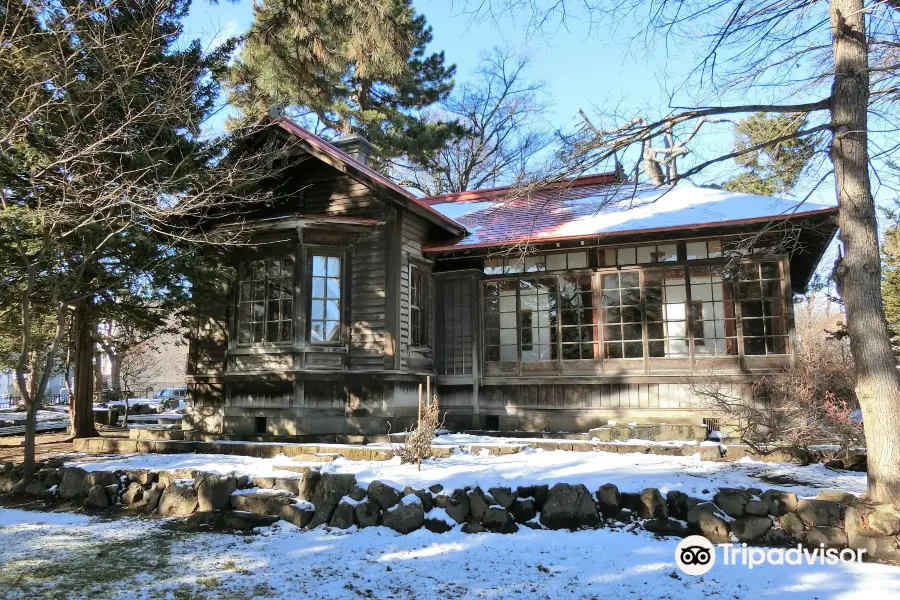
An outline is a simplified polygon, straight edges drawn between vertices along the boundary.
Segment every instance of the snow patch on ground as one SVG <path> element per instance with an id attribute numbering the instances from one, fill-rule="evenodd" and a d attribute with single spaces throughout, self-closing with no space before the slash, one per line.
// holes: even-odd
<path id="1" fill-rule="evenodd" d="M 306 465 L 321 468 L 322 472 L 353 474 L 363 488 L 376 479 L 400 491 L 407 486 L 424 489 L 434 484 L 442 484 L 447 494 L 464 487 L 478 485 L 484 489 L 497 486 L 511 487 L 562 482 L 585 485 L 592 491 L 607 483 L 616 484 L 621 491 L 636 492 L 648 487 L 656 487 L 663 493 L 676 490 L 701 498 L 710 498 L 718 487 L 747 487 L 776 488 L 795 492 L 801 496 L 814 496 L 822 489 L 842 490 L 859 495 L 866 490 L 866 474 L 831 470 L 820 464 L 805 466 L 754 461 L 746 458 L 738 462 L 701 461 L 699 456 L 664 456 L 638 453 L 620 454 L 604 452 L 545 451 L 528 449 L 522 452 L 501 456 L 487 456 L 462 452 L 449 457 L 422 461 L 421 471 L 414 465 L 403 465 L 397 457 L 387 461 L 352 461 L 340 458 L 330 463 L 306 463 L 281 455 L 269 459 L 230 455 L 178 454 L 144 454 L 128 455 L 97 461 L 95 457 L 74 460 L 66 464 L 92 470 L 121 470 L 143 468 L 162 470 L 188 468 L 222 474 L 230 473 L 260 477 L 296 477 L 296 473 L 279 469 L 283 465 Z"/>
<path id="2" fill-rule="evenodd" d="M 628 533 L 606 529 L 578 532 L 521 530 L 514 535 L 461 533 L 458 529 L 439 535 L 422 530 L 403 536 L 383 527 L 370 527 L 351 534 L 300 529 L 285 523 L 250 536 L 221 533 L 172 533 L 161 528 L 165 521 L 127 518 L 109 521 L 72 515 L 59 522 L 37 524 L 47 514 L 0 509 L 0 594 L 9 597 L 65 597 L 75 599 L 185 598 L 190 597 L 357 599 L 361 597 L 419 599 L 450 598 L 457 600 L 514 598 L 524 600 L 552 598 L 621 598 L 702 600 L 707 598 L 821 600 L 864 600 L 898 598 L 900 567 L 874 564 L 742 567 L 717 564 L 703 577 L 688 576 L 675 570 L 674 555 L 678 539 L 657 539 L 645 532 Z"/>
<path id="3" fill-rule="evenodd" d="M 68 409 L 62 410 L 38 410 L 36 414 L 36 420 L 38 423 L 47 422 L 54 422 L 65 421 L 69 419 Z M 0 421 L 21 421 L 23 425 L 27 417 L 27 413 L 23 411 L 7 410 L 2 410 L 0 413 Z"/>

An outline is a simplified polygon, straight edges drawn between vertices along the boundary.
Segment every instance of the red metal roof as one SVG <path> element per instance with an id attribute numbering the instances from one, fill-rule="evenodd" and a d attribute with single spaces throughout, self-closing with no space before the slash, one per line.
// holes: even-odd
<path id="1" fill-rule="evenodd" d="M 332 144 L 289 119 L 282 116 L 275 119 L 274 123 L 289 133 L 303 140 L 315 149 L 346 165 L 351 167 L 362 175 L 379 184 L 390 189 L 403 197 L 432 217 L 446 226 L 454 233 L 465 230 L 464 226 L 430 207 L 428 203 L 424 202 L 374 169 L 358 161 Z"/>
<path id="2" fill-rule="evenodd" d="M 580 239 L 605 235 L 625 235 L 755 223 L 837 211 L 836 207 L 740 193 L 705 187 L 669 186 L 660 187 L 617 181 L 614 173 L 587 176 L 533 190 L 523 194 L 512 187 L 442 195 L 422 200 L 466 226 L 469 235 L 452 243 L 440 242 L 422 248 L 428 251 L 446 251 Z"/>

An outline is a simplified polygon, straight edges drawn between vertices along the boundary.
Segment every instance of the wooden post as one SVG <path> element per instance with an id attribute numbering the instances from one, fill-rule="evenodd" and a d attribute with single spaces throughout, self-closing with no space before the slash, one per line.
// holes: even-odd
<path id="1" fill-rule="evenodd" d="M 418 410 L 417 427 L 421 428 L 422 410 L 422 386 L 421 382 L 418 386 L 418 392 L 417 396 L 418 404 Z"/>
<path id="2" fill-rule="evenodd" d="M 422 385 L 420 382 L 418 385 L 418 411 L 417 432 L 417 436 L 421 436 L 421 432 L 422 406 Z M 417 459 L 417 471 L 421 471 L 421 459 L 420 452 L 417 452 L 419 455 Z"/>
<path id="3" fill-rule="evenodd" d="M 430 404 L 431 402 L 431 393 L 430 376 L 426 376 L 426 388 L 425 401 Z"/>

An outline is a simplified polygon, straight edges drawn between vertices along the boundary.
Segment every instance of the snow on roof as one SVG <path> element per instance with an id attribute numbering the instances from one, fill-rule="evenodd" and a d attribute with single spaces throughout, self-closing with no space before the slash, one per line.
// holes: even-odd
<path id="1" fill-rule="evenodd" d="M 534 192 L 528 197 L 513 197 L 509 187 L 504 195 L 493 189 L 482 195 L 476 192 L 459 195 L 423 199 L 438 211 L 466 226 L 470 235 L 454 243 L 430 246 L 427 250 L 445 250 L 502 245 L 527 241 L 533 243 L 608 234 L 637 233 L 755 222 L 833 211 L 838 207 L 703 187 L 677 186 L 660 187 L 604 180 L 591 176 Z"/>

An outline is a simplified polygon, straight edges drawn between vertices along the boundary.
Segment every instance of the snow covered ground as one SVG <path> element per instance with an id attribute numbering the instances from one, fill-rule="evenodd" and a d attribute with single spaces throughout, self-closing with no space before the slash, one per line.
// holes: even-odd
<path id="1" fill-rule="evenodd" d="M 174 532 L 163 527 L 164 520 L 126 518 L 111 521 L 79 515 L 38 513 L 0 508 L 0 598 L 174 598 L 214 599 L 287 598 L 346 599 L 369 598 L 435 599 L 562 598 L 695 599 L 705 598 L 806 600 L 900 598 L 900 568 L 875 564 L 746 567 L 717 564 L 703 577 L 691 577 L 676 570 L 673 556 L 678 539 L 657 539 L 645 532 L 628 533 L 606 529 L 578 532 L 521 530 L 513 535 L 416 532 L 403 536 L 381 526 L 351 533 L 301 530 L 283 522 L 248 536 L 226 533 Z"/>
<path id="2" fill-rule="evenodd" d="M 562 482 L 574 484 L 583 483 L 592 491 L 605 483 L 613 483 L 623 491 L 639 491 L 647 487 L 657 487 L 664 493 L 674 489 L 698 497 L 708 498 L 720 487 L 744 487 L 775 488 L 793 491 L 802 496 L 813 496 L 823 489 L 839 489 L 859 495 L 865 491 L 866 481 L 864 473 L 832 471 L 821 465 L 802 466 L 742 460 L 738 462 L 719 462 L 701 461 L 698 455 L 685 457 L 597 452 L 549 451 L 527 449 L 518 453 L 500 456 L 460 451 L 450 457 L 424 461 L 419 472 L 414 465 L 401 465 L 398 458 L 387 461 L 352 461 L 339 458 L 331 463 L 303 463 L 282 455 L 267 459 L 230 455 L 190 454 L 135 454 L 101 460 L 91 457 L 74 460 L 66 464 L 92 470 L 109 470 L 143 468 L 162 470 L 189 468 L 224 474 L 291 477 L 297 474 L 278 468 L 283 465 L 313 465 L 327 472 L 355 474 L 358 482 L 364 485 L 376 479 L 402 489 L 407 485 L 423 488 L 439 482 L 448 490 L 474 485 L 484 488 Z"/>
<path id="3" fill-rule="evenodd" d="M 36 419 L 38 423 L 47 422 L 67 421 L 69 417 L 68 409 L 65 405 L 58 407 L 49 407 L 45 409 L 38 410 L 36 414 Z M 12 421 L 24 423 L 27 417 L 25 411 L 3 410 L 0 413 L 0 421 Z"/>

